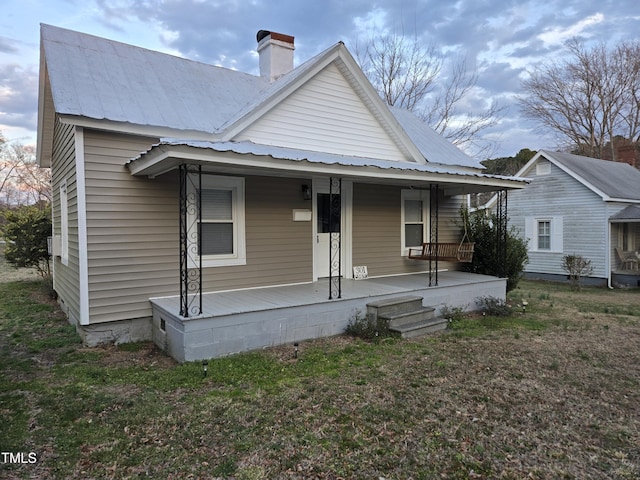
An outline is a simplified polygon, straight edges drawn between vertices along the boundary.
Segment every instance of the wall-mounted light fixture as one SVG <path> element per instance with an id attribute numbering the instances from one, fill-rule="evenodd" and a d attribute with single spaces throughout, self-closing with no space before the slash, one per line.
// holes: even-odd
<path id="1" fill-rule="evenodd" d="M 311 200 L 312 197 L 311 188 L 308 184 L 303 184 L 302 187 L 303 199 L 306 200 Z"/>

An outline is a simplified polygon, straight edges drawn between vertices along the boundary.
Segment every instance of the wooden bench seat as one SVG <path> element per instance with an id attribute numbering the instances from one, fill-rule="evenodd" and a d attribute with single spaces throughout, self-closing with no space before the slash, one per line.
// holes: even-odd
<path id="1" fill-rule="evenodd" d="M 423 243 L 422 248 L 410 248 L 408 258 L 418 260 L 435 260 L 442 261 L 463 262 L 467 263 L 472 262 L 475 243 L 470 242 L 458 243 L 437 243 Z"/>

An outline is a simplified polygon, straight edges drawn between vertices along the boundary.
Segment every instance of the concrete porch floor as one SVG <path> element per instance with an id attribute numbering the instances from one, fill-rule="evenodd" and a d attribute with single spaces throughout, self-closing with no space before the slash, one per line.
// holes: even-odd
<path id="1" fill-rule="evenodd" d="M 475 301 L 478 297 L 489 296 L 505 298 L 506 280 L 488 276 L 454 271 L 443 271 L 438 274 L 439 286 L 429 287 L 427 273 L 353 280 L 342 279 L 342 298 L 329 300 L 328 280 L 324 279 L 313 283 L 210 293 L 203 294 L 203 314 L 185 319 L 178 314 L 180 299 L 176 296 L 150 299 L 153 310 L 153 337 L 156 344 L 179 361 L 189 361 L 215 357 L 282 344 L 343 333 L 349 321 L 357 314 L 365 315 L 367 303 L 405 295 L 422 295 L 424 305 L 440 309 L 444 306 L 463 307 L 471 311 L 477 308 Z"/>

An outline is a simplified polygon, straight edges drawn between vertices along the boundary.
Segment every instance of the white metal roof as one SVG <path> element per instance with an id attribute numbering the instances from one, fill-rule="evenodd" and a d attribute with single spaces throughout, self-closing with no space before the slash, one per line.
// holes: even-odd
<path id="1" fill-rule="evenodd" d="M 202 140 L 232 140 L 228 131 L 244 119 L 251 118 L 252 112 L 297 87 L 321 64 L 340 59 L 343 67 L 349 69 L 356 81 L 367 84 L 363 91 L 374 91 L 355 63 L 350 61 L 342 43 L 337 43 L 272 83 L 264 78 L 197 62 L 57 27 L 42 24 L 41 31 L 43 53 L 55 112 L 80 124 L 83 118 L 125 133 L 142 132 L 135 127 L 146 127 L 143 133 L 159 137 L 171 135 Z M 374 106 L 383 113 L 377 117 L 387 123 L 387 127 L 398 132 L 397 137 L 408 149 L 432 164 L 482 169 L 482 165 L 450 143 L 409 112 L 394 108 L 390 109 L 374 94 L 376 101 Z M 53 117 L 46 104 L 41 104 L 38 123 L 51 122 Z M 39 152 L 51 152 L 51 145 L 39 145 Z"/>
<path id="2" fill-rule="evenodd" d="M 89 35 L 42 24 L 41 35 L 56 113 L 132 124 L 167 127 L 179 130 L 193 130 L 214 133 L 246 105 L 251 103 L 270 87 L 269 81 L 264 78 L 197 62 Z"/>
<path id="3" fill-rule="evenodd" d="M 459 167 L 433 164 L 421 164 L 339 155 L 257 144 L 248 141 L 238 142 L 209 142 L 174 139 L 164 139 L 160 142 L 130 161 L 128 166 L 133 175 L 157 176 L 175 168 L 184 161 L 182 148 L 187 147 L 193 163 L 198 163 L 202 165 L 224 163 L 221 154 L 230 153 L 259 159 L 242 166 L 254 169 L 267 168 L 284 171 L 297 170 L 302 164 L 315 165 L 317 169 L 316 173 L 329 172 L 340 172 L 344 175 L 353 177 L 387 179 L 420 183 L 436 182 L 445 183 L 456 183 L 467 184 L 465 192 L 509 188 L 522 188 L 528 183 L 527 179 L 484 174 Z M 261 158 L 267 157 L 274 162 L 270 164 Z M 203 154 L 197 155 L 194 150 L 198 150 Z M 239 166 L 242 162 L 236 161 Z"/>
<path id="4" fill-rule="evenodd" d="M 440 163 L 446 165 L 457 165 L 482 169 L 486 168 L 480 162 L 466 154 L 427 125 L 423 121 L 410 111 L 391 106 L 391 110 L 397 120 L 424 156 L 427 161 L 433 163 Z"/>

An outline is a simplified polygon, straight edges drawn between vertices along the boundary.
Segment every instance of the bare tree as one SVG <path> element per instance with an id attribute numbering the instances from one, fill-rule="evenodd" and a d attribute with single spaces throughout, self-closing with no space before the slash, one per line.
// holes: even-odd
<path id="1" fill-rule="evenodd" d="M 636 144 L 640 139 L 640 42 L 622 43 L 609 50 L 604 43 L 588 50 L 580 40 L 573 40 L 567 43 L 568 60 L 547 63 L 531 72 L 529 78 L 521 83 L 526 95 L 519 100 L 524 115 L 536 121 L 543 127 L 556 133 L 560 141 L 567 144 L 580 154 L 597 158 L 616 158 L 617 136 Z"/>
<path id="2" fill-rule="evenodd" d="M 445 71 L 445 63 L 438 53 L 437 47 L 432 44 L 424 46 L 416 37 L 412 41 L 403 35 L 394 34 L 370 38 L 364 46 L 356 48 L 356 57 L 362 69 L 385 102 L 389 105 L 406 109 L 413 112 L 435 130 L 453 143 L 460 147 L 473 149 L 477 154 L 487 157 L 493 146 L 488 142 L 481 140 L 481 132 L 494 125 L 500 120 L 503 109 L 495 102 L 484 112 L 477 114 L 461 111 L 460 105 L 464 99 L 470 95 L 478 80 L 477 71 L 469 69 L 465 59 L 454 64 L 449 73 Z"/>
<path id="3" fill-rule="evenodd" d="M 35 160 L 35 149 L 31 146 L 24 146 L 20 144 L 12 144 L 5 141 L 0 146 L 0 203 L 11 207 L 34 204 L 43 205 L 51 201 L 50 171 L 39 167 Z"/>
<path id="4" fill-rule="evenodd" d="M 442 62 L 436 55 L 436 51 L 433 45 L 422 47 L 417 40 L 407 41 L 404 36 L 392 35 L 371 38 L 365 46 L 364 51 L 357 49 L 356 54 L 361 67 L 373 85 L 388 105 L 415 111 L 422 99 L 433 89 L 432 84 L 442 70 Z"/>

